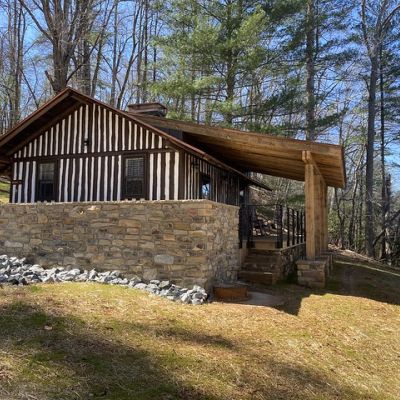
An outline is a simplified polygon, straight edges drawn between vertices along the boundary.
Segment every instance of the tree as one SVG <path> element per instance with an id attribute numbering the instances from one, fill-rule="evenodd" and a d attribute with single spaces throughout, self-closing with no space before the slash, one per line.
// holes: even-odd
<path id="1" fill-rule="evenodd" d="M 53 69 L 52 73 L 45 71 L 47 77 L 55 93 L 58 93 L 64 89 L 72 77 L 85 63 L 77 65 L 71 73 L 70 71 L 70 65 L 76 50 L 81 41 L 84 34 L 90 31 L 94 21 L 94 12 L 95 0 L 73 0 L 69 1 L 55 0 L 30 0 L 31 3 L 27 3 L 28 0 L 19 0 L 40 32 L 52 44 L 52 57 Z"/>
<path id="2" fill-rule="evenodd" d="M 368 83 L 368 120 L 366 150 L 366 199 L 365 242 L 366 252 L 368 256 L 374 256 L 374 247 L 373 245 L 375 236 L 374 223 L 373 189 L 374 187 L 374 154 L 375 132 L 376 106 L 376 96 L 379 67 L 379 55 L 383 42 L 391 27 L 393 20 L 400 8 L 397 2 L 387 0 L 383 1 L 373 1 L 361 0 L 361 26 L 364 44 L 367 50 L 367 54 L 370 62 L 370 69 Z"/>

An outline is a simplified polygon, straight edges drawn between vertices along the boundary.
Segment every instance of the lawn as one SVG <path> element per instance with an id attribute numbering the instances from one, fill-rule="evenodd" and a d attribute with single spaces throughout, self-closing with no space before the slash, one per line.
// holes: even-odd
<path id="1" fill-rule="evenodd" d="M 63 284 L 22 287 L 3 287 L 0 291 L 0 399 L 7 399 L 300 399 L 400 399 L 400 273 L 348 259 L 336 262 L 334 275 L 327 289 L 319 291 L 303 289 L 293 285 L 280 285 L 272 290 L 285 298 L 285 304 L 277 308 L 215 303 L 199 306 L 182 305 L 135 290 L 97 284 Z"/>

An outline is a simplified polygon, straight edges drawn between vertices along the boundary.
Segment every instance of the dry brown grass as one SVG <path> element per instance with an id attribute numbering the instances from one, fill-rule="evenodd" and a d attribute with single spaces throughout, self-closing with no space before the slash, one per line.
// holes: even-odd
<path id="1" fill-rule="evenodd" d="M 0 398 L 11 399 L 244 399 L 400 399 L 400 294 L 400 273 L 349 264 L 344 260 L 337 264 L 334 277 L 329 288 L 323 291 L 311 291 L 291 285 L 283 285 L 273 289 L 287 300 L 281 309 L 262 307 L 215 303 L 202 306 L 189 306 L 177 304 L 133 290 L 96 284 L 63 284 L 26 287 L 5 287 L 0 290 Z"/>

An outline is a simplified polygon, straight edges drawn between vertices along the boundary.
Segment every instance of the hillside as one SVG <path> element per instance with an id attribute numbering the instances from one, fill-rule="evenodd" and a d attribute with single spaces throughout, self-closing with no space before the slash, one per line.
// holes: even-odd
<path id="1" fill-rule="evenodd" d="M 0 398 L 21 399 L 223 399 L 400 399 L 400 338 L 398 334 L 400 323 L 400 273 L 343 256 L 336 262 L 334 275 L 327 290 L 311 291 L 292 285 L 280 285 L 272 290 L 284 298 L 284 305 L 274 308 L 214 303 L 201 306 L 186 306 L 151 296 L 139 291 L 97 284 L 61 284 L 21 287 L 2 286 L 0 295 Z"/>

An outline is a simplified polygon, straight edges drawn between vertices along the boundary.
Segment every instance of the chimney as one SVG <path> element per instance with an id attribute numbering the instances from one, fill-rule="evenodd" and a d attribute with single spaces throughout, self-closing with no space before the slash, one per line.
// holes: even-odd
<path id="1" fill-rule="evenodd" d="M 141 114 L 146 115 L 151 115 L 161 117 L 165 117 L 167 113 L 167 107 L 162 104 L 157 102 L 152 102 L 154 103 L 144 103 L 132 104 L 128 105 L 128 112 L 132 114 L 139 115 Z"/>

